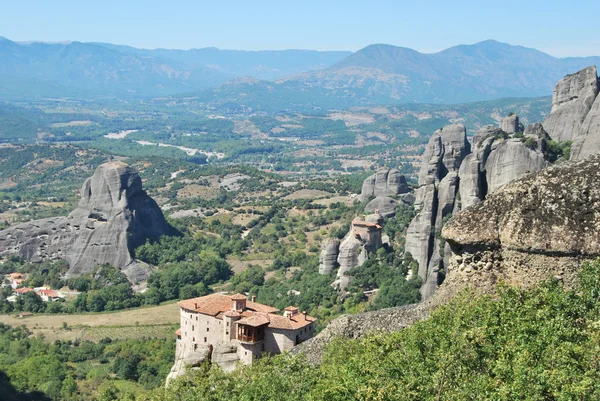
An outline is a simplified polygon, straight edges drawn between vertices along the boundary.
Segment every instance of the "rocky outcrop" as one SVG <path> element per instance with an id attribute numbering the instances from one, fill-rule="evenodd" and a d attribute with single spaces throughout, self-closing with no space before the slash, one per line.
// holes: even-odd
<path id="1" fill-rule="evenodd" d="M 360 239 L 356 238 L 351 231 L 341 243 L 339 249 L 338 261 L 339 267 L 336 280 L 332 285 L 342 291 L 346 288 L 350 281 L 350 278 L 347 274 L 350 270 L 361 265 L 367 260 L 367 251 Z"/>
<path id="2" fill-rule="evenodd" d="M 489 196 L 481 203 L 458 213 L 443 228 L 442 235 L 447 241 L 453 253 L 450 262 L 448 278 L 443 287 L 445 292 L 454 293 L 470 283 L 482 290 L 491 290 L 499 280 L 518 285 L 532 285 L 553 275 L 570 284 L 574 279 L 575 272 L 583 260 L 592 259 L 600 256 L 600 167 L 600 156 L 596 155 L 586 159 L 550 167 L 538 173 L 510 183 Z"/>
<path id="3" fill-rule="evenodd" d="M 458 189 L 458 170 L 463 160 L 470 151 L 470 145 L 467 140 L 465 126 L 456 124 L 447 126 L 435 132 L 426 147 L 419 176 L 419 187 L 416 192 L 415 208 L 418 213 L 408 228 L 405 248 L 419 264 L 419 274 L 423 280 L 422 294 L 424 298 L 428 298 L 434 291 L 438 283 L 438 272 L 444 268 L 440 250 L 441 244 L 438 234 L 445 217 L 451 214 L 457 206 L 455 202 Z"/>
<path id="4" fill-rule="evenodd" d="M 373 175 L 364 180 L 362 187 L 360 198 L 361 202 L 368 202 L 373 196 L 377 197 L 382 196 L 394 196 L 410 192 L 410 189 L 405 178 L 398 170 L 394 169 L 389 170 L 384 168 L 380 169 Z"/>
<path id="5" fill-rule="evenodd" d="M 582 124 L 578 134 L 573 143 L 571 153 L 571 160 L 581 159 L 594 154 L 600 153 L 600 96 L 597 96 L 593 105 Z"/>
<path id="6" fill-rule="evenodd" d="M 167 377 L 165 386 L 167 387 L 171 381 L 185 374 L 189 370 L 198 369 L 205 361 L 210 361 L 211 353 L 211 347 L 199 345 L 196 350 L 187 354 L 186 358 L 181 358 L 180 355 L 176 355 L 176 360 Z"/>
<path id="7" fill-rule="evenodd" d="M 419 177 L 419 187 L 415 204 L 417 215 L 409 226 L 406 244 L 406 248 L 419 264 L 419 273 L 424 282 L 421 293 L 427 299 L 434 291 L 445 271 L 450 253 L 439 236 L 444 221 L 459 210 L 478 204 L 488 195 L 504 185 L 529 173 L 540 171 L 549 165 L 544 153 L 548 137 L 540 123 L 534 126 L 523 131 L 517 116 L 512 115 L 503 120 L 503 126 L 514 133 L 510 134 L 500 128 L 486 125 L 474 134 L 472 147 L 466 143 L 466 133 L 463 126 L 458 132 L 456 126 L 450 126 L 436 132 L 425 150 Z M 456 137 L 445 146 L 443 139 L 444 129 Z M 448 158 L 446 146 L 450 148 L 450 154 L 455 156 Z"/>
<path id="8" fill-rule="evenodd" d="M 365 207 L 365 212 L 370 213 L 378 213 L 386 217 L 393 217 L 396 213 L 397 201 L 391 197 L 385 196 L 379 196 L 369 202 Z"/>
<path id="9" fill-rule="evenodd" d="M 0 231 L 0 255 L 17 255 L 28 261 L 39 262 L 44 260 L 63 259 L 69 263 L 69 269 L 65 277 L 74 277 L 94 271 L 95 265 L 110 264 L 122 270 L 133 283 L 138 283 L 144 280 L 150 272 L 150 267 L 134 260 L 133 249 L 148 239 L 156 239 L 162 235 L 173 235 L 177 232 L 168 225 L 160 209 L 154 200 L 148 196 L 142 188 L 142 182 L 136 170 L 124 163 L 110 162 L 98 167 L 92 177 L 87 179 L 81 190 L 81 199 L 77 208 L 67 216 L 33 221 Z"/>
<path id="10" fill-rule="evenodd" d="M 554 88 L 551 114 L 543 123 L 543 127 L 553 140 L 558 141 L 574 140 L 579 135 L 582 125 L 592 106 L 600 90 L 600 84 L 597 75 L 596 67 L 592 66 L 575 73 L 565 76 Z"/>
<path id="11" fill-rule="evenodd" d="M 391 308 L 370 312 L 341 316 L 332 321 L 322 332 L 298 346 L 293 348 L 290 352 L 294 354 L 300 354 L 304 355 L 309 363 L 314 364 L 320 363 L 324 351 L 329 343 L 336 337 L 349 338 L 359 338 L 370 333 L 398 331 L 428 317 L 432 308 L 427 304 L 405 306 L 396 308 Z"/>
<path id="12" fill-rule="evenodd" d="M 340 242 L 337 238 L 332 238 L 324 240 L 321 246 L 321 251 L 319 259 L 319 274 L 329 274 L 337 268 L 338 264 L 337 260 L 339 252 Z"/>
<path id="13" fill-rule="evenodd" d="M 524 131 L 524 126 L 520 123 L 518 115 L 512 114 L 505 117 L 501 120 L 500 125 L 500 129 L 504 132 L 509 133 L 507 134 L 512 134 Z"/>

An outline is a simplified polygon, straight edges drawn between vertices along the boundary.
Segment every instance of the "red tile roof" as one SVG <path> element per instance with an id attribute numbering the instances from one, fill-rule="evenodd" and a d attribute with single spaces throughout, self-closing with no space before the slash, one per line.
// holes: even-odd
<path id="1" fill-rule="evenodd" d="M 22 273 L 12 272 L 14 273 L 10 273 L 10 277 L 14 279 L 18 279 L 23 278 L 23 274 Z"/>
<path id="2" fill-rule="evenodd" d="M 14 292 L 19 294 L 23 294 L 34 291 L 32 288 L 25 287 L 23 288 L 19 288 L 14 290 Z"/>
<path id="3" fill-rule="evenodd" d="M 208 315 L 215 316 L 221 313 L 231 310 L 232 298 L 237 295 L 232 296 L 221 294 L 211 294 L 206 296 L 181 301 L 177 304 L 182 308 L 191 311 Z M 258 312 L 270 313 L 274 313 L 278 311 L 278 309 L 265 305 L 248 301 L 246 303 L 246 309 Z"/>
<path id="4" fill-rule="evenodd" d="M 246 325 L 250 326 L 255 327 L 261 326 L 270 323 L 269 314 L 264 314 L 256 313 L 252 315 L 252 316 L 238 320 L 237 323 L 238 324 Z"/>
<path id="5" fill-rule="evenodd" d="M 38 290 L 38 295 L 44 295 L 51 298 L 58 298 L 59 296 L 57 292 L 53 290 L 49 289 Z"/>
<path id="6" fill-rule="evenodd" d="M 247 300 L 247 297 L 245 295 L 241 294 L 238 293 L 230 297 L 232 301 L 233 300 Z"/>
<path id="7" fill-rule="evenodd" d="M 242 319 L 237 322 L 239 324 L 247 325 L 255 327 L 263 325 L 268 323 L 268 327 L 270 328 L 286 330 L 295 330 L 300 329 L 316 321 L 317 319 L 302 313 L 289 317 L 274 314 L 258 313 L 254 313 L 252 317 Z"/>
<path id="8" fill-rule="evenodd" d="M 231 311 L 232 298 L 242 294 L 237 294 L 232 296 L 221 294 L 211 294 L 206 296 L 181 301 L 177 303 L 184 310 L 205 314 L 221 319 L 223 315 L 228 316 L 241 316 L 242 318 L 236 323 L 255 327 L 267 324 L 269 328 L 288 330 L 295 330 L 300 329 L 316 321 L 316 318 L 309 316 L 304 313 L 296 313 L 292 316 L 288 317 L 275 314 L 279 310 L 270 306 L 248 301 L 246 303 L 246 308 L 243 312 Z M 288 311 L 296 311 L 299 309 L 291 306 L 284 309 Z"/>
<path id="9" fill-rule="evenodd" d="M 176 330 L 175 334 L 179 337 L 181 337 L 181 328 L 180 328 Z"/>

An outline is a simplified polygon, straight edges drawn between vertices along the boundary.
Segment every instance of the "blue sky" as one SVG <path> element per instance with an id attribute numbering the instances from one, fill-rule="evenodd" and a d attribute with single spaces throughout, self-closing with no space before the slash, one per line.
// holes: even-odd
<path id="1" fill-rule="evenodd" d="M 489 39 L 535 48 L 559 57 L 572 56 L 600 55 L 600 27 L 598 23 L 600 4 L 594 1 L 508 0 L 493 2 L 464 0 L 444 1 L 412 0 L 322 1 L 260 1 L 209 1 L 75 0 L 0 0 L 0 35 L 16 41 L 42 40 L 47 41 L 77 40 L 82 41 L 100 41 L 146 48 L 160 47 L 186 49 L 212 46 L 227 49 L 257 50 L 262 49 L 283 49 L 356 50 L 373 43 L 384 43 L 413 48 L 422 52 L 433 52 L 459 44 L 469 44 Z"/>

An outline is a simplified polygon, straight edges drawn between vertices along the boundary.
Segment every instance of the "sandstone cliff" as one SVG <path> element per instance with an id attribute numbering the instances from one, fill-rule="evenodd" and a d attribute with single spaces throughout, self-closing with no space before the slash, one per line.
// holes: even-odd
<path id="1" fill-rule="evenodd" d="M 81 190 L 81 199 L 77 208 L 67 216 L 33 221 L 15 226 L 0 232 L 0 255 L 17 255 L 29 261 L 38 262 L 45 260 L 60 259 L 66 260 L 70 267 L 66 276 L 73 277 L 93 271 L 95 266 L 102 264 L 110 264 L 122 270 L 133 283 L 138 283 L 144 280 L 150 272 L 149 267 L 134 260 L 133 249 L 148 239 L 156 239 L 162 235 L 176 234 L 175 230 L 169 226 L 156 202 L 144 192 L 140 177 L 135 169 L 123 163 L 109 162 L 98 167 L 92 177 L 87 179 Z"/>

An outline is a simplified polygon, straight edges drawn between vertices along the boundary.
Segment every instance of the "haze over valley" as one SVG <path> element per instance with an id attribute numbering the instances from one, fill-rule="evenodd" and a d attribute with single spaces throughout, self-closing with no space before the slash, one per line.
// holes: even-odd
<path id="1" fill-rule="evenodd" d="M 600 308 L 600 77 L 600 50 L 591 39 L 592 16 L 550 2 L 539 8 L 511 1 L 497 8 L 438 2 L 427 7 L 379 0 L 369 5 L 308 2 L 302 6 L 275 2 L 218 4 L 139 2 L 102 4 L 7 5 L 0 17 L 0 208 L 0 400 L 330 400 L 600 399 L 598 360 Z"/>

